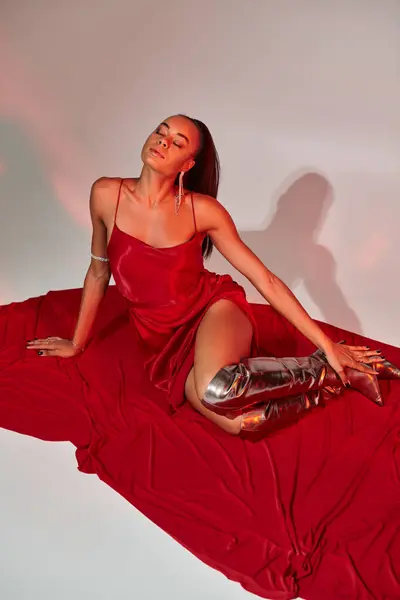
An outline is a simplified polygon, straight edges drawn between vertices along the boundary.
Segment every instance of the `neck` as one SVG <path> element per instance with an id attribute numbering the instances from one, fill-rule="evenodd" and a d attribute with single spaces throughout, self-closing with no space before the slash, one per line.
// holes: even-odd
<path id="1" fill-rule="evenodd" d="M 150 206 L 154 206 L 175 196 L 175 188 L 174 184 L 175 176 L 171 176 L 167 177 L 156 172 L 151 169 L 146 165 L 144 165 L 135 188 L 135 195 L 142 201 Z"/>

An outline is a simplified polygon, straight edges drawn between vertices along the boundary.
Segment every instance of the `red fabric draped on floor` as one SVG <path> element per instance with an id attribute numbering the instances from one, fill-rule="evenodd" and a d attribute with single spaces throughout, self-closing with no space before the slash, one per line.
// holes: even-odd
<path id="1" fill-rule="evenodd" d="M 176 540 L 203 561 L 262 598 L 287 599 L 300 596 L 308 600 L 400 599 L 400 382 L 380 382 L 386 405 L 377 407 L 354 391 L 348 391 L 323 409 L 317 409 L 298 424 L 256 444 L 231 436 L 194 411 L 187 402 L 174 412 L 164 390 L 154 387 L 143 367 L 143 349 L 125 301 L 114 287 L 110 287 L 102 304 L 91 343 L 83 354 L 71 359 L 41 357 L 25 348 L 25 340 L 52 335 L 70 337 L 75 326 L 82 290 L 61 291 L 0 308 L 0 426 L 46 440 L 68 440 L 75 444 L 79 470 L 97 475 Z M 306 355 L 313 349 L 309 342 L 284 319 L 268 306 L 251 306 L 258 328 L 262 355 Z M 324 324 L 331 338 L 364 345 L 367 339 Z M 399 366 L 400 349 L 368 340 L 370 346 L 381 348 L 386 357 Z"/>

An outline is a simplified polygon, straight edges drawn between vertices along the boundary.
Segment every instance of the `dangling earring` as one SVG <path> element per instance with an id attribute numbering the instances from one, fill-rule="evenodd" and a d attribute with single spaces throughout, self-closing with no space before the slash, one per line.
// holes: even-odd
<path id="1" fill-rule="evenodd" d="M 179 211 L 182 200 L 183 195 L 183 181 L 184 171 L 181 171 L 179 177 L 179 182 L 178 193 L 175 197 L 175 214 L 177 215 Z"/>

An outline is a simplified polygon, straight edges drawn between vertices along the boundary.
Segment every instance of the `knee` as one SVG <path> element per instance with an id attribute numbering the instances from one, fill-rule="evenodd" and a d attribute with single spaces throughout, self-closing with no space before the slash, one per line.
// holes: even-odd
<path id="1" fill-rule="evenodd" d="M 230 418 L 226 416 L 221 416 L 216 414 L 205 407 L 202 403 L 194 385 L 194 374 L 192 370 L 187 380 L 185 388 L 185 394 L 187 399 L 194 408 L 207 418 L 215 423 L 225 431 L 232 435 L 239 435 L 241 430 L 242 416 L 240 415 L 234 418 Z"/>
<path id="2" fill-rule="evenodd" d="M 200 399 L 216 400 L 223 401 L 235 390 L 237 394 L 241 394 L 248 381 L 248 372 L 245 366 L 240 362 L 226 365 L 211 375 L 203 373 L 198 376 L 194 372 L 194 381 L 197 393 Z"/>
<path id="3" fill-rule="evenodd" d="M 202 400 L 205 396 L 207 392 L 213 388 L 213 383 L 218 379 L 224 371 L 224 366 L 217 371 L 213 371 L 197 373 L 195 369 L 194 374 L 194 383 L 197 395 Z"/>

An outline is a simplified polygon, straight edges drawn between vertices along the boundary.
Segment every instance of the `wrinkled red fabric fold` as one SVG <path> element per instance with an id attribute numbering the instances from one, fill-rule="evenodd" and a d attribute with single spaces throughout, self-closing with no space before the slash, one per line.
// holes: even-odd
<path id="1" fill-rule="evenodd" d="M 150 362 L 148 347 L 139 332 L 129 304 L 114 287 L 110 287 L 102 305 L 86 352 L 72 359 L 40 357 L 25 348 L 25 340 L 50 335 L 71 336 L 78 312 L 82 290 L 61 291 L 0 308 L 0 426 L 46 440 L 69 440 L 75 447 L 79 470 L 99 477 L 199 559 L 262 598 L 285 600 L 299 596 L 308 600 L 372 599 L 398 598 L 400 586 L 400 387 L 399 382 L 381 382 L 385 405 L 379 408 L 352 390 L 295 425 L 255 444 L 230 436 L 182 401 L 183 375 L 192 359 L 194 333 L 203 312 L 188 320 L 185 337 L 170 338 L 170 346 Z M 258 331 L 260 352 L 271 355 L 304 355 L 313 350 L 311 344 L 269 306 L 246 305 Z M 333 339 L 378 347 L 373 341 L 328 325 L 321 325 Z M 384 354 L 395 364 L 400 364 L 400 349 L 378 343 Z M 160 373 L 175 373 L 174 386 L 153 385 Z M 176 408 L 171 414 L 171 398 Z M 183 352 L 178 361 L 177 348 Z"/>

